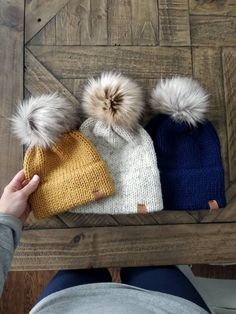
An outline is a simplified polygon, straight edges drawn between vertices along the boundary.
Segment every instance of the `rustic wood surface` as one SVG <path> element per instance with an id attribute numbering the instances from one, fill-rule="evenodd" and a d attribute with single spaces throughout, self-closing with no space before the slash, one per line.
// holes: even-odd
<path id="1" fill-rule="evenodd" d="M 25 227 L 27 234 L 41 232 L 47 237 L 53 228 L 56 236 L 65 233 L 66 237 L 74 232 L 71 228 L 88 227 L 109 227 L 116 234 L 121 226 L 133 227 L 138 226 L 141 235 L 149 224 L 153 228 L 172 227 L 173 236 L 169 241 L 176 241 L 174 235 L 181 228 L 193 229 L 200 225 L 209 225 L 213 222 L 217 224 L 225 222 L 230 223 L 236 222 L 236 164 L 235 137 L 236 131 L 235 116 L 236 52 L 235 48 L 236 42 L 236 5 L 234 0 L 211 1 L 205 0 L 151 0 L 146 2 L 139 0 L 68 0 L 52 1 L 26 0 L 25 5 L 25 67 L 24 80 L 26 96 L 58 91 L 79 107 L 83 87 L 88 76 L 100 74 L 103 70 L 118 70 L 134 78 L 144 88 L 147 108 L 143 123 L 146 123 L 151 116 L 148 100 L 152 89 L 160 78 L 177 74 L 193 76 L 199 80 L 212 96 L 208 118 L 214 123 L 219 135 L 225 172 L 225 181 L 228 204 L 226 208 L 210 211 L 206 209 L 198 212 L 164 211 L 147 215 L 77 215 L 68 213 L 39 222 L 31 215 Z M 17 100 L 23 98 L 23 1 L 15 0 L 12 7 L 2 1 L 3 13 L 0 18 L 1 23 L 0 36 L 4 44 L 1 49 L 1 55 L 5 62 L 0 65 L 3 74 L 0 81 L 1 94 L 0 143 L 4 153 L 0 156 L 2 188 L 22 163 L 22 149 L 11 136 L 9 122 L 4 118 L 11 115 Z M 29 263 L 36 267 L 39 252 L 42 257 L 48 253 L 40 244 L 40 240 L 34 255 L 29 250 Z M 65 249 L 64 266 L 73 264 L 67 262 L 71 253 Z M 17 254 L 28 254 L 22 245 Z M 16 257 L 14 267 L 20 269 L 22 264 L 16 265 L 20 258 Z M 178 250 L 174 248 L 176 263 L 180 254 Z M 50 246 L 53 253 L 57 241 Z M 145 247 L 141 245 L 140 251 L 143 256 Z M 81 120 L 85 119 L 81 113 Z"/>
<path id="2" fill-rule="evenodd" d="M 0 193 L 2 193 L 3 189 L 17 171 L 21 169 L 23 159 L 23 149 L 18 144 L 10 132 L 10 124 L 8 119 L 14 110 L 16 102 L 22 99 L 23 95 L 23 49 L 24 27 L 24 7 L 23 0 L 13 1 L 12 6 L 9 7 L 9 5 L 6 1 L 2 0 L 0 2 L 1 11 L 0 18 L 0 40 L 1 44 L 0 49 L 0 101 L 0 145 L 1 149 L 0 158 L 1 173 L 0 178 Z"/>
<path id="3" fill-rule="evenodd" d="M 49 270 L 73 268 L 112 267 L 159 265 L 211 263 L 231 263 L 235 262 L 236 241 L 235 223 L 208 223 L 206 224 L 199 224 L 165 225 L 124 226 L 110 227 L 84 228 L 37 230 L 28 230 L 24 232 L 19 248 L 16 251 L 14 260 L 12 266 L 12 270 L 45 270 L 45 266 Z"/>

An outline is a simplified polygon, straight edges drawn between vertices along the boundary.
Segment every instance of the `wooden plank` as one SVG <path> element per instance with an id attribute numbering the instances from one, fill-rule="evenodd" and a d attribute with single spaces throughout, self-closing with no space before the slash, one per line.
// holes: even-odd
<path id="1" fill-rule="evenodd" d="M 67 99 L 77 106 L 79 106 L 79 103 L 77 99 L 48 71 L 30 52 L 27 48 L 25 51 L 25 85 L 29 92 L 33 95 L 54 92 L 58 92 L 65 96 Z"/>
<path id="2" fill-rule="evenodd" d="M 0 163 L 1 172 L 0 181 L 0 192 L 1 194 L 3 189 L 22 166 L 23 156 L 23 152 L 22 148 L 11 134 L 9 120 L 7 120 L 12 114 L 15 108 L 16 103 L 23 98 L 23 52 L 24 8 L 24 0 L 19 0 L 11 1 L 10 3 L 2 0 L 0 0 L 1 13 L 0 18 L 0 40 L 1 44 L 0 51 L 0 74 L 1 72 L 0 81 L 0 148 L 1 146 Z"/>
<path id="3" fill-rule="evenodd" d="M 190 13 L 193 15 L 219 15 L 236 16 L 236 1 L 234 0 L 213 1 L 205 0 L 190 0 L 189 4 L 190 8 Z"/>
<path id="4" fill-rule="evenodd" d="M 189 48 L 169 47 L 87 47 L 65 46 L 30 46 L 30 49 L 36 58 L 50 71 L 57 77 L 62 78 L 86 78 L 93 75 L 97 75 L 106 70 L 115 70 L 120 71 L 124 74 L 132 75 L 135 78 L 154 78 L 161 75 L 165 76 L 177 74 L 184 75 L 192 75 L 191 52 Z"/>
<path id="5" fill-rule="evenodd" d="M 191 38 L 193 46 L 236 46 L 236 20 L 234 17 L 218 16 L 214 16 L 194 15 L 190 16 Z"/>
<path id="6" fill-rule="evenodd" d="M 72 0 L 56 15 L 56 45 L 107 45 L 107 0 Z"/>
<path id="7" fill-rule="evenodd" d="M 159 212 L 153 213 L 153 216 L 158 223 L 162 225 L 175 224 L 190 224 L 197 223 L 197 220 L 191 215 L 188 212 L 184 211 L 172 211 L 164 210 Z"/>
<path id="8" fill-rule="evenodd" d="M 19 141 L 12 135 L 10 129 L 11 129 L 9 120 L 5 118 L 0 118 L 0 143 L 1 147 L 0 162 L 1 173 L 0 178 L 0 196 L 2 193 L 4 188 L 10 181 L 17 172 L 22 168 L 23 160 L 23 149 L 21 145 L 19 145 Z M 10 86 L 10 82 L 8 82 L 8 89 L 5 91 L 12 92 L 12 97 L 15 97 L 14 92 Z M 0 98 L 5 96 L 1 94 Z M 12 82 L 14 85 L 16 83 L 13 81 Z M 21 80 L 19 77 L 19 81 Z"/>
<path id="9" fill-rule="evenodd" d="M 113 217 L 119 224 L 124 226 L 135 225 L 153 225 L 157 224 L 157 222 L 154 218 L 152 214 L 130 214 L 126 215 L 118 214 L 119 215 L 114 215 Z"/>
<path id="10" fill-rule="evenodd" d="M 114 0 L 108 0 L 108 43 L 111 45 L 158 45 L 158 10 L 157 1 L 155 0 L 144 1 L 140 0 L 124 0 L 120 1 Z"/>
<path id="11" fill-rule="evenodd" d="M 205 278 L 225 279 L 232 280 L 236 280 L 236 265 L 209 265 L 201 264 L 199 265 L 192 265 L 191 269 L 193 272 L 195 276 Z"/>
<path id="12" fill-rule="evenodd" d="M 157 45 L 159 40 L 158 39 L 159 36 L 158 31 L 158 11 L 157 0 L 142 1 L 144 0 L 131 0 L 131 10 L 132 44 L 135 45 Z"/>
<path id="13" fill-rule="evenodd" d="M 30 40 L 29 44 L 32 45 L 55 45 L 56 43 L 56 19 L 55 17 L 49 21 L 34 37 Z"/>
<path id="14" fill-rule="evenodd" d="M 89 227 L 108 226 L 114 226 L 118 225 L 117 221 L 110 215 L 87 214 L 77 214 L 69 213 L 70 212 L 59 215 L 60 219 L 69 227 L 71 228 L 80 227 L 84 227 L 91 226 Z"/>
<path id="15" fill-rule="evenodd" d="M 31 1 L 26 1 L 25 16 L 25 41 L 26 43 L 33 38 L 34 34 L 35 36 L 50 20 L 71 0 L 49 0 L 51 1 L 43 0 L 29 0 Z"/>
<path id="16" fill-rule="evenodd" d="M 60 219 L 56 216 L 52 216 L 54 217 L 39 220 L 34 217 L 33 213 L 31 213 L 26 222 L 24 225 L 24 229 L 26 230 L 43 229 L 52 229 L 67 228 L 67 225 Z"/>
<path id="17" fill-rule="evenodd" d="M 229 187 L 226 191 L 226 198 L 228 203 L 229 203 L 234 199 L 236 199 L 236 182 L 232 183 L 231 183 Z"/>
<path id="18" fill-rule="evenodd" d="M 82 228 L 51 230 L 35 230 L 24 231 L 21 243 L 15 254 L 12 266 L 12 270 L 37 270 L 46 269 L 50 270 L 64 268 L 117 267 L 128 266 L 161 265 L 190 264 L 209 263 L 236 263 L 236 236 L 234 223 L 216 224 L 170 225 L 142 226 L 141 230 L 140 226 L 118 227 Z"/>
<path id="19" fill-rule="evenodd" d="M 159 9 L 167 10 L 187 10 L 188 8 L 188 0 L 160 0 L 158 1 L 159 5 Z"/>
<path id="20" fill-rule="evenodd" d="M 76 98 L 77 99 L 81 101 L 84 89 L 85 86 L 88 81 L 88 79 L 60 79 L 60 81 Z"/>
<path id="21" fill-rule="evenodd" d="M 132 38 L 131 17 L 131 1 L 129 0 L 108 0 L 108 44 L 111 45 L 132 45 Z"/>
<path id="22" fill-rule="evenodd" d="M 165 0 L 159 0 L 159 20 L 160 46 L 186 46 L 190 45 L 190 28 L 189 21 L 188 4 L 188 0 L 171 0 L 173 1 Z"/>
<path id="23" fill-rule="evenodd" d="M 233 182 L 236 180 L 236 49 L 225 48 L 223 51 L 223 62 L 224 84 L 226 107 L 227 108 L 226 112 L 228 139 L 229 161 L 229 167 L 230 181 Z"/>
<path id="24" fill-rule="evenodd" d="M 192 48 L 193 64 L 193 76 L 200 81 L 206 89 L 210 95 L 210 106 L 209 110 L 208 117 L 213 123 L 216 128 L 218 134 L 220 139 L 221 145 L 222 158 L 224 163 L 225 175 L 225 182 L 226 190 L 229 186 L 229 168 L 228 151 L 227 138 L 226 113 L 225 105 L 223 84 L 221 55 L 221 51 L 219 49 L 209 48 L 204 48 Z"/>

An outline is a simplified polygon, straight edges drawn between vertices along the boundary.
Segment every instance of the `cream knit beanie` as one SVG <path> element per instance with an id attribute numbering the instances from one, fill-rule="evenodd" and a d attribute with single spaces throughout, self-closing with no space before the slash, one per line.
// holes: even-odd
<path id="1" fill-rule="evenodd" d="M 104 73 L 97 79 L 91 79 L 85 89 L 82 103 L 85 113 L 90 117 L 81 125 L 80 130 L 95 146 L 107 165 L 115 184 L 116 190 L 114 195 L 106 199 L 101 199 L 95 204 L 88 204 L 73 210 L 73 212 L 82 213 L 117 214 L 142 213 L 158 211 L 162 209 L 163 205 L 159 173 L 157 166 L 156 156 L 152 141 L 148 133 L 137 123 L 143 111 L 143 105 L 142 92 L 139 86 L 128 78 L 124 77 L 120 74 L 112 73 Z"/>

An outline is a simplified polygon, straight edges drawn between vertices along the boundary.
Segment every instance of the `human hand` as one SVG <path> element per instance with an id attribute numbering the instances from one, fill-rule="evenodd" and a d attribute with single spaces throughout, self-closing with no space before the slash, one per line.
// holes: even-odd
<path id="1" fill-rule="evenodd" d="M 29 196 L 37 189 L 40 179 L 38 175 L 34 175 L 32 179 L 27 183 L 25 179 L 24 170 L 20 170 L 15 176 L 12 180 L 5 188 L 0 200 L 0 213 L 12 215 L 20 219 L 24 224 L 30 212 L 30 206 L 28 202 Z"/>

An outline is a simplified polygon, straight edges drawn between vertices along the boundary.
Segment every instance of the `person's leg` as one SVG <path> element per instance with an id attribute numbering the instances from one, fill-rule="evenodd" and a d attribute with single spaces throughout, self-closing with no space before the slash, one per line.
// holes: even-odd
<path id="1" fill-rule="evenodd" d="M 44 298 L 49 295 L 60 290 L 79 285 L 101 282 L 107 282 L 111 281 L 111 277 L 107 269 L 103 268 L 101 269 L 92 269 L 70 270 L 62 270 L 57 273 L 49 283 L 42 293 L 37 301 L 37 303 Z"/>
<path id="2" fill-rule="evenodd" d="M 200 295 L 195 288 L 191 283 L 179 269 L 175 266 L 167 266 L 161 267 L 146 267 L 124 268 L 121 271 L 121 279 L 123 283 L 149 290 L 161 292 L 181 297 L 190 301 L 200 306 L 209 312 L 210 312 L 207 306 Z"/>

